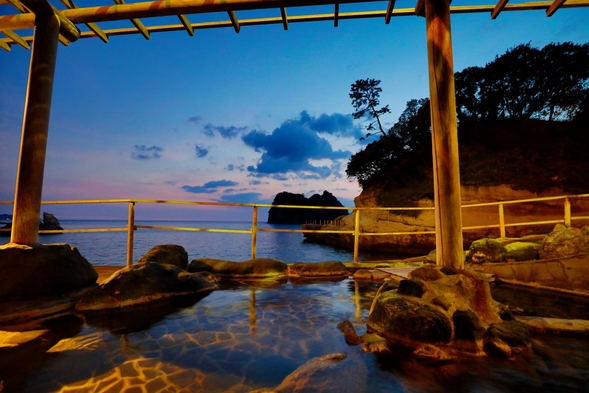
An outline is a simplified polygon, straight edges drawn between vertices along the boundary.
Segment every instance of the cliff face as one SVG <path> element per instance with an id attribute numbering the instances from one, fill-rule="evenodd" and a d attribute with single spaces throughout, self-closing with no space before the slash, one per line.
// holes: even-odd
<path id="1" fill-rule="evenodd" d="M 269 212 L 267 223 L 274 224 L 302 224 L 313 221 L 331 221 L 343 215 L 349 214 L 347 210 L 331 209 L 301 209 L 272 207 Z M 335 196 L 327 191 L 324 191 L 322 195 L 314 194 L 310 198 L 306 198 L 303 194 L 295 194 L 287 192 L 282 192 L 276 195 L 272 205 L 284 205 L 317 206 L 342 207 L 344 206 L 339 202 Z"/>
<path id="2" fill-rule="evenodd" d="M 419 212 L 411 211 L 399 212 L 404 214 L 382 211 L 361 211 L 360 216 L 360 232 L 410 232 L 435 231 L 433 209 Z M 360 236 L 360 248 L 364 250 L 374 250 L 413 254 L 426 254 L 435 248 L 435 235 Z M 506 184 L 495 186 L 461 186 L 462 205 L 563 195 L 563 191 L 555 188 L 536 193 L 525 190 L 515 190 Z M 562 220 L 564 216 L 564 207 L 562 199 L 557 201 L 533 202 L 514 205 L 504 205 L 505 224 L 521 222 Z M 499 228 L 490 226 L 499 224 L 499 212 L 497 206 L 462 208 L 463 227 L 476 226 L 483 226 L 483 228 L 464 231 L 464 248 L 468 247 L 472 241 L 485 237 L 496 238 L 500 236 Z M 354 235 L 327 234 L 304 234 L 308 240 L 340 247 L 353 248 Z M 374 186 L 363 191 L 355 200 L 356 207 L 376 207 L 384 194 L 390 191 Z M 530 226 L 510 226 L 506 228 L 507 237 L 519 237 L 536 233 L 549 233 L 555 225 L 552 224 Z M 309 229 L 323 229 L 352 230 L 354 226 L 355 216 L 351 214 L 340 219 L 341 226 L 305 226 Z M 571 201 L 573 216 L 589 215 L 589 200 L 573 200 Z M 432 199 L 422 198 L 414 206 L 434 207 Z M 575 226 L 589 225 L 589 220 L 574 221 Z"/>

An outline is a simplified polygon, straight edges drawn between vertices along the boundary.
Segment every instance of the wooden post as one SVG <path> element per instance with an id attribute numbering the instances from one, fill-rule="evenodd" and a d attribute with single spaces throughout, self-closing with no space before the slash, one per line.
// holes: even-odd
<path id="1" fill-rule="evenodd" d="M 570 200 L 567 196 L 564 201 L 564 225 L 568 228 L 572 227 L 571 226 L 571 205 Z"/>
<path id="2" fill-rule="evenodd" d="M 505 217 L 504 212 L 504 206 L 501 202 L 501 204 L 499 204 L 499 210 L 500 230 L 500 236 L 501 238 L 505 238 L 506 236 Z"/>
<path id="3" fill-rule="evenodd" d="M 126 266 L 129 267 L 133 265 L 134 237 L 135 226 L 134 222 L 135 216 L 135 202 L 129 202 L 128 209 L 128 214 L 127 237 L 127 243 Z"/>
<path id="4" fill-rule="evenodd" d="M 257 235 L 258 227 L 257 229 L 258 213 L 258 206 L 254 206 L 253 210 L 252 223 L 252 228 L 251 249 L 251 259 L 255 259 L 256 257 L 257 239 Z"/>
<path id="5" fill-rule="evenodd" d="M 354 235 L 354 249 L 353 262 L 356 263 L 358 262 L 359 248 L 359 244 L 360 222 L 360 210 L 357 209 L 355 212 L 355 216 Z"/>
<path id="6" fill-rule="evenodd" d="M 36 21 L 26 97 L 14 202 L 13 219 L 13 225 L 11 235 L 11 242 L 19 244 L 33 244 L 38 243 L 38 234 L 45 160 L 53 84 L 57 53 L 58 40 L 60 25 L 59 18 L 54 14 L 36 16 Z"/>
<path id="7" fill-rule="evenodd" d="M 461 206 L 455 95 L 449 0 L 425 0 L 425 8 L 427 40 L 433 149 L 434 169 L 434 182 L 436 226 L 437 264 L 462 269 L 464 265 L 463 256 Z"/>

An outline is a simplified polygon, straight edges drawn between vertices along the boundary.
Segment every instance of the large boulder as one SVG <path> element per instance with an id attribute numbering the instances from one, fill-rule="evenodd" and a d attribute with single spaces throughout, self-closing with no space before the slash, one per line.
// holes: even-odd
<path id="1" fill-rule="evenodd" d="M 490 343 L 499 342 L 499 346 L 503 345 L 501 340 L 493 337 L 503 337 L 494 331 L 502 327 L 509 331 L 516 330 L 523 338 L 526 334 L 521 323 L 515 322 L 507 307 L 493 300 L 488 282 L 483 274 L 472 271 L 426 265 L 409 273 L 410 280 L 402 280 L 397 291 L 378 291 L 367 322 L 368 330 L 382 336 L 392 343 L 401 344 L 416 350 L 416 356 L 427 357 L 429 362 L 433 356 L 442 360 L 457 353 L 481 355 L 487 352 L 494 355 L 498 353 Z M 510 356 L 520 352 L 527 347 L 513 340 L 505 340 L 508 347 L 515 346 L 509 351 L 502 351 Z M 432 350 L 432 345 L 440 349 Z M 510 324 L 501 325 L 509 320 Z M 494 325 L 495 330 L 488 332 Z"/>
<path id="2" fill-rule="evenodd" d="M 281 384 L 275 388 L 268 388 L 256 390 L 253 393 L 271 392 L 276 393 L 325 393 L 330 392 L 347 393 L 345 392 L 354 393 L 366 391 L 367 385 L 367 377 L 368 373 L 365 363 L 355 358 L 350 357 L 343 353 L 334 353 L 315 358 L 310 360 L 285 378 Z"/>
<path id="3" fill-rule="evenodd" d="M 191 261 L 188 267 L 188 272 L 209 272 L 222 277 L 249 278 L 279 278 L 286 277 L 288 268 L 287 264 L 279 260 L 270 258 L 258 258 L 249 260 L 242 262 L 235 262 L 231 261 L 207 258 L 198 258 Z"/>
<path id="4" fill-rule="evenodd" d="M 504 262 L 507 251 L 501 242 L 494 239 L 485 238 L 472 242 L 472 243 L 466 257 L 466 261 L 475 264 L 480 264 L 490 262 Z"/>
<path id="5" fill-rule="evenodd" d="M 51 296 L 61 296 L 89 286 L 95 285 L 98 275 L 92 266 L 80 253 L 76 247 L 64 243 L 47 245 L 18 245 L 11 243 L 0 247 L 0 301 L 25 300 Z"/>
<path id="6" fill-rule="evenodd" d="M 166 244 L 164 245 L 157 245 L 152 248 L 143 256 L 138 260 L 137 264 L 143 264 L 151 262 L 163 264 L 169 264 L 174 265 L 184 270 L 186 270 L 188 266 L 188 254 L 182 246 L 171 244 Z"/>
<path id="7" fill-rule="evenodd" d="M 390 291 L 380 294 L 376 306 L 367 323 L 369 330 L 378 334 L 390 341 L 412 346 L 416 343 L 449 343 L 452 333 L 452 326 L 448 317 L 439 309 L 417 298 L 411 298 Z"/>
<path id="8" fill-rule="evenodd" d="M 76 310 L 80 311 L 118 308 L 151 302 L 177 296 L 197 294 L 215 290 L 217 286 L 200 275 L 187 272 L 173 265 L 149 262 L 144 264 L 126 267 L 116 272 L 97 287 L 87 292 L 76 306 Z"/>
<path id="9" fill-rule="evenodd" d="M 301 262 L 297 262 L 289 266 L 288 273 L 289 277 L 346 277 L 350 274 L 344 264 L 338 261 L 326 261 L 322 262 L 315 262 L 311 263 Z"/>
<path id="10" fill-rule="evenodd" d="M 568 228 L 562 227 L 548 234 L 540 246 L 539 251 L 540 259 L 550 259 L 559 258 L 589 253 L 589 235 L 587 232 L 577 228 Z"/>

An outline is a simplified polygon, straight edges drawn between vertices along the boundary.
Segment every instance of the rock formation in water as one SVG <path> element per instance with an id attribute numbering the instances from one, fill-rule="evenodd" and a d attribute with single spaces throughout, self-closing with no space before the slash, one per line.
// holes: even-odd
<path id="1" fill-rule="evenodd" d="M 43 219 L 39 223 L 39 230 L 63 230 L 59 221 L 54 215 L 43 211 Z M 10 231 L 5 232 L 0 232 L 0 236 L 5 237 L 10 236 Z M 4 229 L 8 228 L 12 228 L 12 224 L 11 222 L 1 227 Z M 42 235 L 44 234 L 39 234 Z"/>
<path id="2" fill-rule="evenodd" d="M 347 210 L 331 209 L 301 209 L 272 207 L 269 212 L 268 219 L 268 224 L 302 224 L 313 221 L 331 221 L 343 215 L 349 214 Z M 287 192 L 278 193 L 273 201 L 273 205 L 319 206 L 338 207 L 344 207 L 335 196 L 327 191 L 324 191 L 322 195 L 314 194 L 310 198 L 306 198 L 303 194 L 295 194 Z"/>

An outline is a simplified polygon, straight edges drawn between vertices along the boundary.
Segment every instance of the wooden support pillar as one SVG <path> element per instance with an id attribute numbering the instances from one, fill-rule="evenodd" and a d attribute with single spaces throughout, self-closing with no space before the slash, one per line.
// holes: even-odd
<path id="1" fill-rule="evenodd" d="M 54 14 L 41 14 L 36 16 L 34 36 L 25 105 L 14 202 L 13 221 L 11 236 L 11 242 L 19 244 L 33 244 L 38 242 L 38 233 L 47 140 L 54 75 L 55 70 L 60 22 L 58 16 Z"/>
<path id="2" fill-rule="evenodd" d="M 462 269 L 464 265 L 463 254 L 461 205 L 455 94 L 449 0 L 424 0 L 426 21 L 430 96 L 433 150 L 435 207 L 437 259 L 437 264 Z"/>

